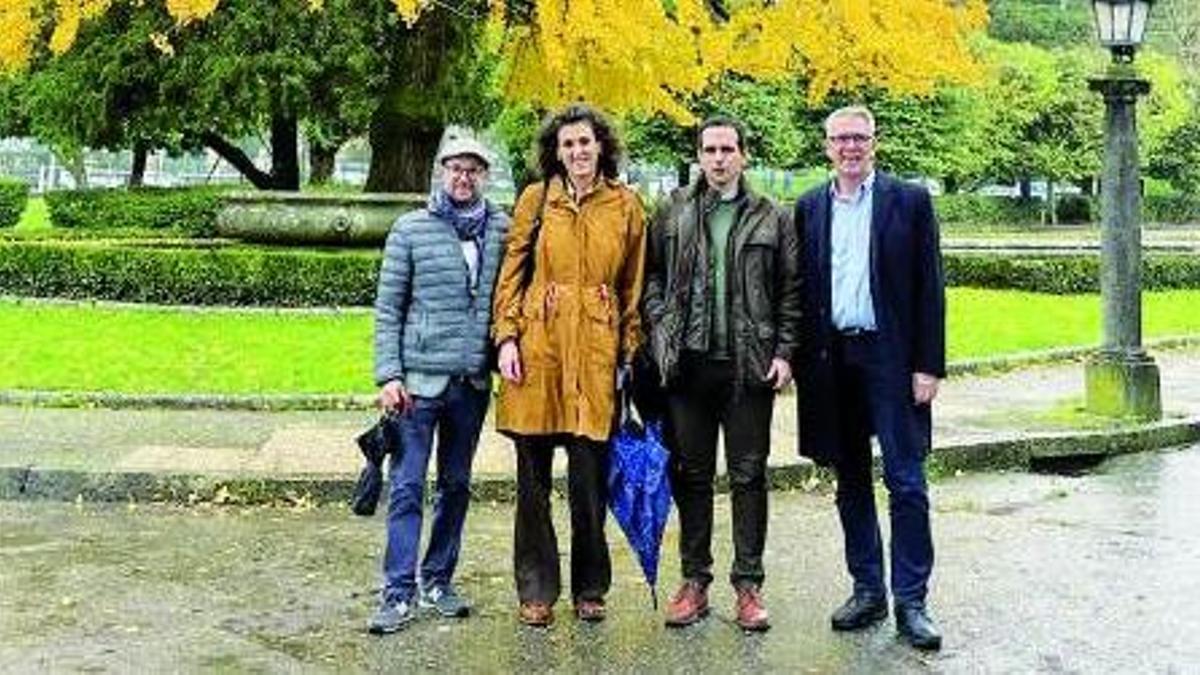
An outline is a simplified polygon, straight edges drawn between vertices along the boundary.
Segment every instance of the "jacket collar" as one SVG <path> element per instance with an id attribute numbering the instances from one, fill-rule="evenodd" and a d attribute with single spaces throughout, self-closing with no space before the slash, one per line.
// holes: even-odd
<path id="1" fill-rule="evenodd" d="M 697 201 L 704 213 L 720 198 L 715 190 L 710 189 L 702 173 L 701 175 L 688 186 L 687 191 L 688 198 Z M 766 198 L 752 189 L 744 174 L 739 179 L 739 192 L 735 201 L 744 202 L 744 206 L 747 211 L 752 211 L 762 205 Z"/>
<path id="2" fill-rule="evenodd" d="M 560 175 L 555 175 L 549 182 L 547 196 L 547 203 L 566 204 L 575 207 L 587 202 L 606 196 L 612 191 L 618 188 L 622 184 L 618 180 L 601 176 L 592 191 L 585 195 L 582 202 L 577 205 L 567 186 L 567 177 Z"/>
<path id="3" fill-rule="evenodd" d="M 860 185 L 856 189 L 854 195 L 849 196 L 845 201 L 858 202 L 864 199 L 872 198 L 878 174 L 877 170 L 872 170 Z M 829 183 L 829 192 L 832 199 L 837 200 L 839 197 L 836 175 Z"/>

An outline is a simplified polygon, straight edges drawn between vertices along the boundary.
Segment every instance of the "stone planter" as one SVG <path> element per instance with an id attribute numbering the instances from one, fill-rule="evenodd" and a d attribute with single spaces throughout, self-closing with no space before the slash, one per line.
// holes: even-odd
<path id="1" fill-rule="evenodd" d="M 394 221 L 399 215 L 425 205 L 428 197 L 417 194 L 317 194 L 276 191 L 230 193 L 223 197 L 224 204 L 217 218 L 217 229 L 219 236 L 257 243 L 274 244 L 378 246 L 383 244 Z"/>

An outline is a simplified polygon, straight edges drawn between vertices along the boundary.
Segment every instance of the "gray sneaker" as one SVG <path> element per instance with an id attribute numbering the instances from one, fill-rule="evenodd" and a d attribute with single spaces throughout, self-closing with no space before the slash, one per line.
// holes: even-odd
<path id="1" fill-rule="evenodd" d="M 371 634 L 388 634 L 397 632 L 417 618 L 410 603 L 405 601 L 382 603 L 369 622 L 368 629 Z"/>
<path id="2" fill-rule="evenodd" d="M 418 602 L 419 606 L 423 609 L 435 610 L 440 616 L 448 618 L 456 618 L 467 617 L 470 613 L 471 607 L 467 600 L 458 594 L 452 586 L 448 584 L 443 586 L 435 586 L 421 589 Z"/>

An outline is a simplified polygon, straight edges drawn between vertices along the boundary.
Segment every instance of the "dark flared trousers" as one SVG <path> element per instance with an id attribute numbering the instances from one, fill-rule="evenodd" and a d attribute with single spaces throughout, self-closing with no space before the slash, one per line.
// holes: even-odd
<path id="1" fill-rule="evenodd" d="M 767 528 L 767 509 L 766 469 L 769 452 L 774 391 L 765 387 L 737 387 L 733 362 L 721 360 L 685 361 L 680 383 L 668 394 L 668 406 L 673 433 L 672 454 L 672 488 L 680 519 L 680 551 L 683 577 L 708 585 L 713 578 L 711 544 L 713 524 L 713 505 L 718 431 L 724 431 L 726 464 L 732 503 L 733 540 L 735 555 L 729 579 L 736 586 L 749 585 L 760 586 L 764 579 L 763 557 Z"/>
<path id="2" fill-rule="evenodd" d="M 564 445 L 568 456 L 568 496 L 571 519 L 570 580 L 572 600 L 603 600 L 611 585 L 611 560 L 604 530 L 607 511 L 607 481 L 609 453 L 608 443 L 572 436 L 518 436 L 514 438 L 517 455 L 517 504 L 514 533 L 514 572 L 518 596 L 521 602 L 539 601 L 551 604 L 557 601 L 561 588 L 558 544 L 551 513 L 552 469 L 553 452 L 557 445 Z"/>

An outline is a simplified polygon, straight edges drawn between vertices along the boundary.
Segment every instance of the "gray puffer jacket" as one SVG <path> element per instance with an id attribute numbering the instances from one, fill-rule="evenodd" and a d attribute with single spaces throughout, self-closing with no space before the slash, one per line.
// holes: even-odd
<path id="1" fill-rule="evenodd" d="M 374 377 L 377 387 L 391 380 L 404 380 L 405 373 L 413 371 L 438 375 L 478 375 L 486 371 L 493 290 L 509 222 L 506 213 L 488 201 L 488 223 L 481 254 L 481 267 L 475 294 L 471 292 L 467 267 L 460 242 L 451 224 L 434 216 L 425 208 L 401 215 L 392 227 L 384 252 L 375 304 Z"/>

